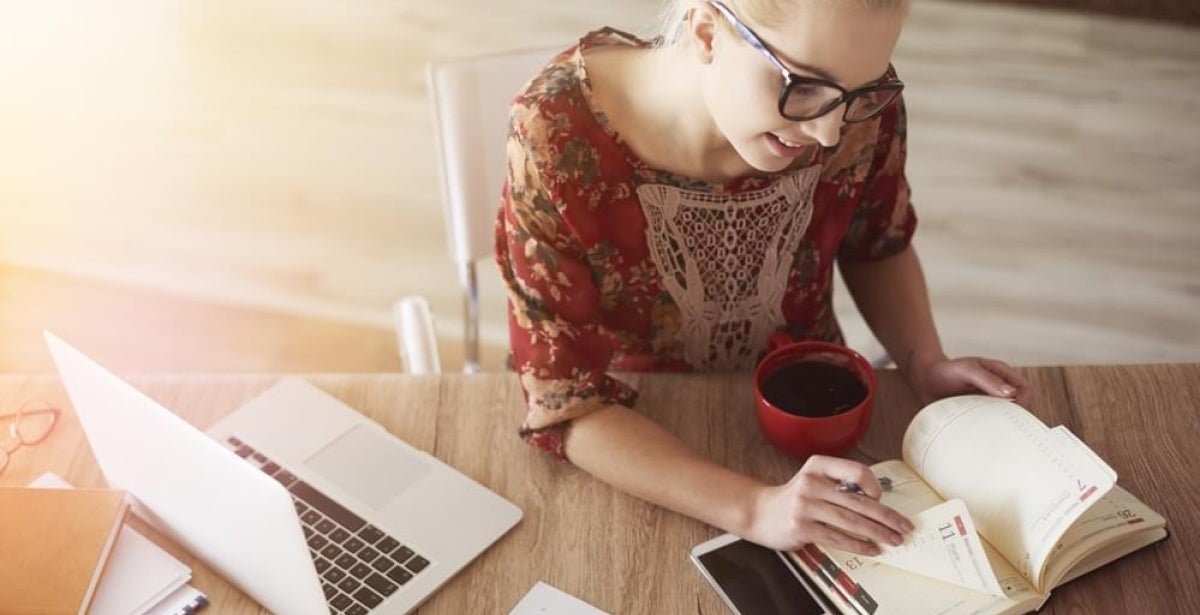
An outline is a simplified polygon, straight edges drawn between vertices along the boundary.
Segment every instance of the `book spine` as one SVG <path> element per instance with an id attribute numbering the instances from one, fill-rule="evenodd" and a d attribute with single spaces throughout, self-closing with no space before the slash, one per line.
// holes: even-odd
<path id="1" fill-rule="evenodd" d="M 879 608 L 873 597 L 860 585 L 859 585 L 824 552 L 811 543 L 804 546 L 800 551 L 806 564 L 829 581 L 839 593 L 843 597 L 861 613 L 868 615 L 874 614 Z"/>
<path id="2" fill-rule="evenodd" d="M 825 571 L 821 569 L 819 564 L 807 553 L 802 550 L 792 553 L 791 562 L 801 573 L 804 577 L 817 584 L 826 598 L 835 604 L 838 611 L 844 615 L 866 615 L 837 584 L 835 580 Z"/>

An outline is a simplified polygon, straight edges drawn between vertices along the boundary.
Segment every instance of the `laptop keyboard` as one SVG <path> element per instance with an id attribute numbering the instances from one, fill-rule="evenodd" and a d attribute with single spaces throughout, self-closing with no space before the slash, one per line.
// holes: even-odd
<path id="1" fill-rule="evenodd" d="M 331 613 L 357 615 L 366 614 L 429 566 L 428 560 L 312 487 L 236 437 L 228 437 L 227 444 L 235 453 L 282 484 L 291 495 Z"/>

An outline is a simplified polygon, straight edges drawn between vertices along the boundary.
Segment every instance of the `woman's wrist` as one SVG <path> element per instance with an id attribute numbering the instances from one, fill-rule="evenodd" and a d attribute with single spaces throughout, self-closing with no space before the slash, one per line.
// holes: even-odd
<path id="1" fill-rule="evenodd" d="M 746 504 L 741 515 L 741 521 L 737 527 L 727 528 L 732 533 L 752 541 L 761 543 L 764 539 L 763 532 L 763 521 L 768 504 L 768 499 L 771 488 L 768 484 L 757 481 L 748 487 L 749 493 L 743 500 Z"/>
<path id="2" fill-rule="evenodd" d="M 940 347 L 919 349 L 913 348 L 908 351 L 902 361 L 898 361 L 897 366 L 908 384 L 919 394 L 924 394 L 924 375 L 928 368 L 937 363 L 948 360 L 947 356 Z"/>

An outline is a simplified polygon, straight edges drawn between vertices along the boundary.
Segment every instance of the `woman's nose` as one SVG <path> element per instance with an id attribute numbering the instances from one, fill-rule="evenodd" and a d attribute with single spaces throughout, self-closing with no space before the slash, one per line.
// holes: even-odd
<path id="1" fill-rule="evenodd" d="M 824 147 L 831 148 L 839 144 L 841 134 L 841 129 L 843 125 L 843 113 L 845 108 L 843 104 L 823 115 L 803 123 L 805 133 Z"/>

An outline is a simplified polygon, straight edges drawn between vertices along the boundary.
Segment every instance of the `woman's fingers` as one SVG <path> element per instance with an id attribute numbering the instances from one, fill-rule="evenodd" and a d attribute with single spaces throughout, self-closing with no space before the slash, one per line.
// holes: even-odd
<path id="1" fill-rule="evenodd" d="M 809 518 L 818 521 L 833 529 L 855 538 L 860 538 L 882 545 L 897 546 L 903 542 L 903 534 L 847 508 L 823 501 L 812 502 Z"/>
<path id="2" fill-rule="evenodd" d="M 984 368 L 1000 377 L 1012 385 L 1018 388 L 1025 388 L 1029 387 L 1029 383 L 1019 371 L 1011 366 L 1004 362 L 992 359 L 980 359 L 979 362 Z"/>
<path id="3" fill-rule="evenodd" d="M 810 474 L 801 480 L 798 485 L 801 495 L 810 499 L 823 500 L 880 524 L 897 533 L 904 534 L 912 530 L 912 522 L 893 509 L 880 503 L 876 498 L 870 497 L 865 487 L 862 494 L 838 492 L 837 488 L 838 484 L 834 479 L 816 474 Z M 861 467 L 866 476 L 856 475 L 853 480 L 841 479 L 845 482 L 863 481 L 863 484 L 873 484 L 879 490 L 878 481 L 869 469 L 855 462 L 838 459 L 833 462 L 844 462 Z M 853 476 L 854 468 L 842 468 L 841 476 Z"/>
<path id="4" fill-rule="evenodd" d="M 812 456 L 788 486 L 799 505 L 795 510 L 798 515 L 795 520 L 804 533 L 817 532 L 808 536 L 810 540 L 848 551 L 866 555 L 878 555 L 878 545 L 896 546 L 902 543 L 905 535 L 912 530 L 912 523 L 898 512 L 878 501 L 882 494 L 878 480 L 868 466 L 851 460 L 822 456 Z M 855 483 L 863 490 L 861 494 L 838 492 L 838 486 L 843 483 Z"/>
<path id="5" fill-rule="evenodd" d="M 891 530 L 901 536 L 911 531 L 914 527 L 911 521 L 895 510 L 875 500 L 858 495 L 838 493 L 830 502 L 877 523 Z"/>
<path id="6" fill-rule="evenodd" d="M 811 457 L 796 478 L 806 475 L 817 478 L 823 478 L 836 494 L 836 481 L 856 484 L 861 488 L 864 494 L 876 501 L 883 495 L 878 480 L 868 467 L 858 462 L 841 458 L 815 455 Z M 813 485 L 814 490 L 821 490 L 825 483 Z"/>
<path id="7" fill-rule="evenodd" d="M 1005 377 L 989 368 L 983 360 L 978 360 L 979 367 L 968 366 L 966 377 L 971 384 L 986 394 L 999 397 L 1013 397 L 1017 392 L 1017 388 L 1009 383 Z"/>
<path id="8" fill-rule="evenodd" d="M 880 547 L 875 543 L 850 536 L 844 533 L 817 522 L 812 522 L 808 525 L 806 534 L 810 537 L 809 541 L 833 548 L 866 556 L 875 556 L 881 553 Z"/>
<path id="9" fill-rule="evenodd" d="M 1002 378 L 1017 389 L 1012 397 L 1020 404 L 1027 405 L 1030 400 L 1031 388 L 1027 379 L 1016 369 L 1001 361 L 989 359 L 979 359 L 984 368 Z"/>
<path id="10" fill-rule="evenodd" d="M 910 520 L 893 509 L 880 503 L 882 492 L 878 479 L 868 467 L 861 463 L 836 457 L 814 456 L 797 477 L 797 486 L 805 497 L 822 500 L 856 513 L 901 534 L 911 531 L 913 526 Z M 838 492 L 839 483 L 856 483 L 862 490 L 861 494 Z"/>

